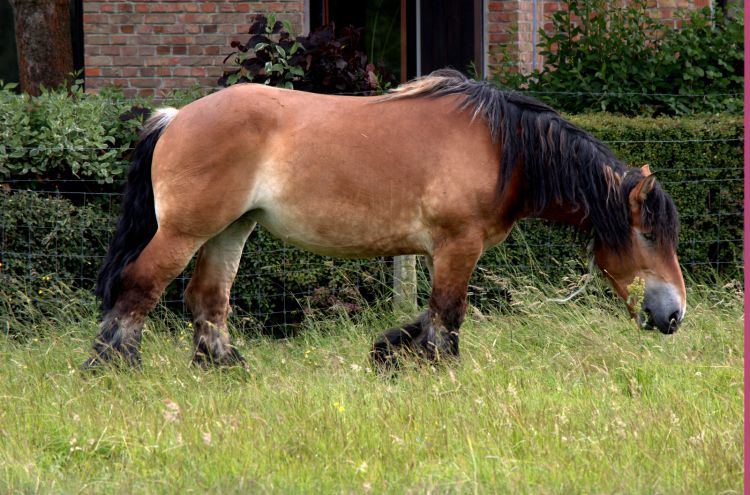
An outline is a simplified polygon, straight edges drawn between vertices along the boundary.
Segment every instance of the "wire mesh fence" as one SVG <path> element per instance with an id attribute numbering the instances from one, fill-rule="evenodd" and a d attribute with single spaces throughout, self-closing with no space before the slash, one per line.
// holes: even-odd
<path id="1" fill-rule="evenodd" d="M 95 191 L 100 185 L 84 181 L 9 181 L 2 184 L 0 205 L 0 274 L 15 277 L 34 297 L 44 289 L 44 282 L 51 279 L 88 291 L 92 290 L 118 215 L 121 194 L 114 191 Z M 233 306 L 247 325 L 284 328 L 299 321 L 310 311 L 340 311 L 355 312 L 365 304 L 390 298 L 393 272 L 391 257 L 368 260 L 338 260 L 312 255 L 274 239 L 259 226 L 247 244 L 232 295 Z M 742 205 L 735 192 L 742 189 L 742 169 L 695 168 L 691 179 L 670 180 L 668 173 L 661 181 L 665 189 L 700 187 L 708 196 L 704 199 L 709 208 L 682 216 L 681 221 L 691 229 L 683 229 L 679 253 L 687 274 L 697 277 L 719 275 L 726 278 L 740 278 L 742 274 Z M 486 285 L 496 283 L 494 278 L 481 280 L 481 274 L 491 272 L 501 277 L 510 263 L 514 270 L 534 270 L 553 280 L 570 274 L 571 268 L 582 271 L 585 263 L 565 264 L 560 260 L 579 259 L 585 242 L 568 229 L 556 227 L 537 220 L 524 220 L 505 243 L 487 253 L 480 262 L 479 280 L 471 281 L 474 298 L 490 297 L 497 303 L 497 291 Z M 192 265 L 166 290 L 163 301 L 169 308 L 185 311 L 182 295 L 189 281 Z M 425 263 L 418 263 L 423 297 L 427 278 Z"/>
<path id="2" fill-rule="evenodd" d="M 598 137 L 631 165 L 650 163 L 665 190 L 674 196 L 683 226 L 678 253 L 687 275 L 700 279 L 742 279 L 743 205 L 742 132 L 684 131 L 676 118 L 663 133 L 636 128 L 606 130 L 611 123 L 600 124 Z M 14 280 L 33 298 L 44 296 L 45 282 L 52 279 L 86 291 L 92 290 L 120 209 L 120 185 L 87 180 L 54 180 L 46 179 L 0 181 L 0 284 Z M 354 311 L 366 304 L 392 297 L 393 260 L 385 257 L 372 260 L 336 260 L 313 255 L 274 239 L 259 226 L 248 241 L 232 295 L 232 303 L 248 325 L 283 326 L 296 322 L 311 311 Z M 566 228 L 561 228 L 536 220 L 520 221 L 507 241 L 484 255 L 471 284 L 473 302 L 497 304 L 504 294 L 494 286 L 509 268 L 537 273 L 554 284 L 570 274 L 571 270 L 585 271 L 581 255 L 586 242 Z M 53 162 L 70 151 L 84 157 L 108 151 L 79 145 L 26 145 L 14 150 L 6 143 L 0 143 L 3 153 L 25 157 L 46 157 Z M 185 311 L 182 296 L 192 270 L 191 265 L 165 292 L 164 303 L 174 309 Z M 430 286 L 424 262 L 417 263 L 421 298 L 425 298 Z M 151 102 L 159 105 L 184 103 L 184 97 L 172 99 L 167 97 Z M 125 139 L 118 141 L 118 158 L 130 149 Z M 682 98 L 701 98 L 739 95 L 669 95 Z M 610 96 L 638 96 L 630 93 L 606 93 Z"/>

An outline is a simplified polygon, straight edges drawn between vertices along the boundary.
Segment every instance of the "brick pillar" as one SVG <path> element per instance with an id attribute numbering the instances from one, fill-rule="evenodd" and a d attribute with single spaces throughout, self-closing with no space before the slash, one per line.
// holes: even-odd
<path id="1" fill-rule="evenodd" d="M 304 0 L 284 0 L 244 2 L 220 0 L 188 1 L 118 0 L 91 1 L 84 0 L 84 29 L 85 75 L 87 90 L 94 90 L 113 84 L 122 87 L 127 95 L 142 95 L 157 96 L 165 94 L 171 90 L 199 85 L 206 87 L 215 87 L 217 78 L 221 75 L 221 63 L 224 57 L 231 52 L 230 42 L 235 39 L 245 42 L 253 15 L 273 13 L 280 19 L 287 19 L 292 23 L 294 34 L 299 34 L 303 25 Z"/>
<path id="2" fill-rule="evenodd" d="M 487 60 L 488 72 L 487 76 L 492 76 L 500 66 L 505 67 L 516 62 L 518 58 L 518 46 L 516 32 L 518 17 L 517 0 L 490 0 L 487 4 L 488 11 L 485 17 L 487 25 L 487 52 L 485 56 Z M 510 60 L 502 61 L 502 56 L 508 56 Z"/>
<path id="3" fill-rule="evenodd" d="M 500 70 L 519 70 L 525 73 L 530 72 L 533 66 L 534 48 L 534 0 L 489 0 L 488 5 L 487 20 L 488 44 L 487 60 L 490 74 Z M 544 26 L 544 6 L 546 2 L 537 0 L 537 29 Z M 501 62 L 502 56 L 509 56 L 509 61 Z M 541 64 L 541 58 L 537 56 L 537 64 Z"/>

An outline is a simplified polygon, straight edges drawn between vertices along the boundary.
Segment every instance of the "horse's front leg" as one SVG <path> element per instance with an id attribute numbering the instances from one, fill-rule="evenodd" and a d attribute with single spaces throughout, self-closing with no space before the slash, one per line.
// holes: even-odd
<path id="1" fill-rule="evenodd" d="M 482 250 L 483 243 L 480 236 L 467 236 L 459 238 L 443 239 L 435 244 L 439 246 L 432 254 L 432 271 L 433 285 L 428 309 L 414 322 L 403 327 L 391 329 L 383 334 L 376 340 L 372 353 L 372 357 L 376 364 L 389 366 L 396 363 L 396 354 L 401 347 L 433 361 L 448 358 L 457 358 L 459 354 L 459 330 L 466 312 L 466 299 L 469 279 Z"/>

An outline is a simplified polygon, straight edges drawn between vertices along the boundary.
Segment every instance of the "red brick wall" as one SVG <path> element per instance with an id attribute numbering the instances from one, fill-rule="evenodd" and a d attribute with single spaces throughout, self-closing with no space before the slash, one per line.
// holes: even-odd
<path id="1" fill-rule="evenodd" d="M 213 0 L 195 1 L 114 0 L 96 1 L 84 0 L 85 74 L 87 89 L 92 90 L 113 84 L 122 87 L 128 95 L 163 95 L 174 89 L 190 87 L 199 84 L 206 87 L 214 87 L 221 72 L 221 63 L 224 57 L 231 52 L 230 42 L 236 39 L 245 42 L 252 16 L 258 13 L 274 13 L 278 19 L 287 19 L 292 23 L 294 32 L 299 33 L 303 24 L 304 0 L 242 1 Z"/>
<path id="2" fill-rule="evenodd" d="M 294 33 L 301 33 L 303 24 L 304 0 L 259 0 L 253 1 L 223 0 L 184 1 L 178 0 L 84 0 L 85 72 L 87 88 L 93 90 L 112 84 L 123 87 L 127 95 L 164 95 L 171 90 L 193 86 L 215 87 L 221 72 L 221 60 L 231 52 L 230 42 L 236 39 L 245 42 L 252 16 L 257 13 L 275 13 L 277 17 L 291 21 Z M 502 47 L 507 47 L 507 51 L 520 70 L 528 73 L 533 65 L 533 0 L 489 0 L 485 15 L 488 52 L 486 56 L 490 75 L 498 66 L 498 58 Z M 679 25 L 676 10 L 680 8 L 697 8 L 707 6 L 710 0 L 649 0 L 653 14 Z M 561 0 L 537 0 L 537 26 L 551 29 L 551 15 L 562 6 Z M 536 65 L 540 68 L 544 61 L 537 55 Z"/>
<path id="3" fill-rule="evenodd" d="M 504 45 L 518 65 L 518 69 L 524 72 L 530 72 L 533 65 L 533 0 L 489 0 L 487 16 L 488 48 L 488 66 L 490 74 L 498 68 L 501 49 Z M 710 0 L 648 0 L 652 15 L 658 17 L 675 27 L 679 27 L 681 20 L 678 9 L 696 9 L 709 6 Z M 537 0 L 537 29 L 543 28 L 549 32 L 552 26 L 551 21 L 553 13 L 563 7 L 561 0 Z M 541 69 L 543 58 L 537 55 L 536 66 Z"/>

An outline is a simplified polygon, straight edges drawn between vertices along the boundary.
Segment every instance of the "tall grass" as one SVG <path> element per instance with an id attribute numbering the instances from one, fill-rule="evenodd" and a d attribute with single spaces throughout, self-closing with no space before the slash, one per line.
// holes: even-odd
<path id="1" fill-rule="evenodd" d="M 493 314 L 472 310 L 462 331 L 462 360 L 455 365 L 436 368 L 409 363 L 397 376 L 384 377 L 372 372 L 366 356 L 374 336 L 402 318 L 378 308 L 355 317 L 310 317 L 296 337 L 285 339 L 244 335 L 237 339 L 249 369 L 201 370 L 188 366 L 190 331 L 186 322 L 165 312 L 151 319 L 144 336 L 144 371 L 108 371 L 84 376 L 76 368 L 87 356 L 96 327 L 93 303 L 77 304 L 74 316 L 35 320 L 35 330 L 22 338 L 0 337 L 0 492 L 89 493 L 244 493 L 267 492 L 296 493 L 738 493 L 742 491 L 743 397 L 742 298 L 735 285 L 714 289 L 693 285 L 689 292 L 689 314 L 681 330 L 671 337 L 637 330 L 618 303 L 603 295 L 600 287 L 572 303 L 561 305 L 544 302 L 549 290 L 530 284 L 514 285 L 511 310 Z"/>

